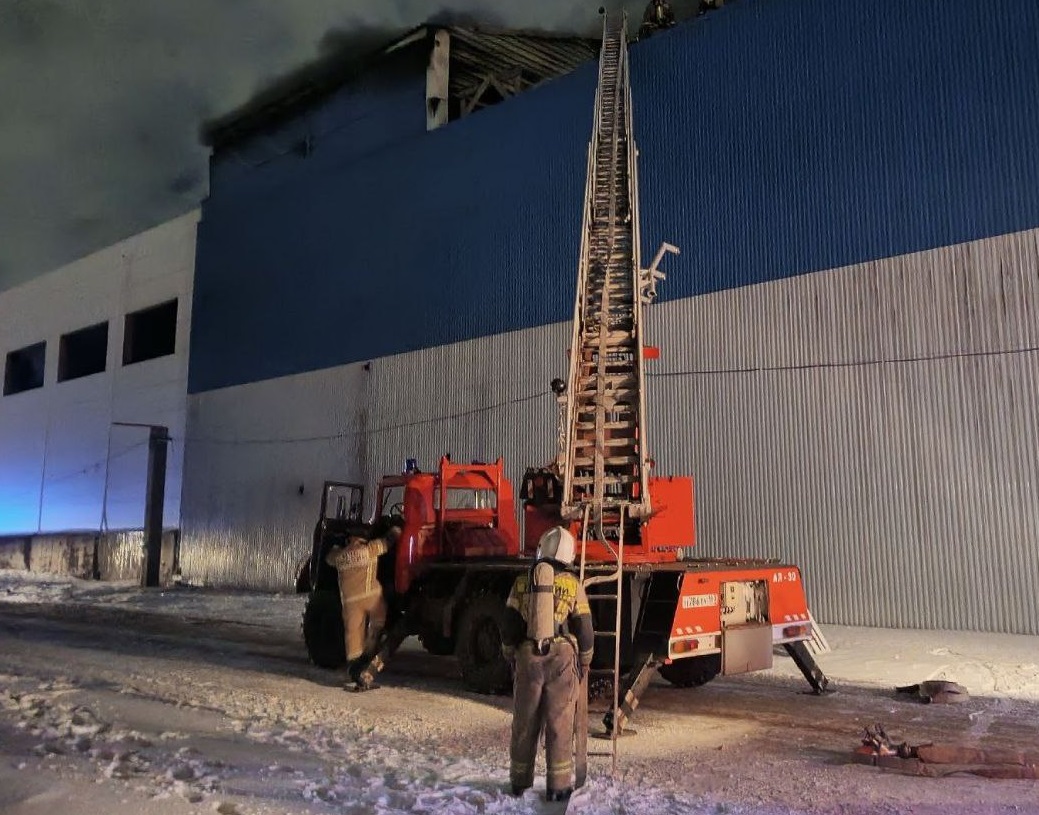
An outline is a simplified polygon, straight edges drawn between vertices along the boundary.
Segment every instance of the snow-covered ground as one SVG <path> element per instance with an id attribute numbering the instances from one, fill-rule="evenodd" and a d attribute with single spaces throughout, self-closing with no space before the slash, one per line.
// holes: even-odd
<path id="1" fill-rule="evenodd" d="M 286 605 L 302 611 L 304 596 L 225 591 L 211 591 L 178 586 L 168 590 L 141 590 L 135 582 L 105 582 L 0 569 L 0 603 L 85 605 L 110 607 L 144 611 L 189 619 L 229 621 L 297 632 L 299 625 L 299 614 L 286 616 Z"/>
<path id="2" fill-rule="evenodd" d="M 1039 637 L 968 632 L 881 629 L 823 625 L 822 632 L 830 650 L 817 658 L 831 680 L 838 683 L 885 687 L 915 683 L 927 679 L 949 679 L 964 685 L 974 694 L 1039 701 Z M 68 606 L 84 605 L 103 606 L 172 616 L 184 620 L 233 623 L 264 628 L 293 636 L 297 635 L 305 596 L 210 590 L 179 587 L 168 590 L 142 590 L 133 583 L 107 583 L 0 569 L 0 603 L 61 603 Z M 789 660 L 777 660 L 774 675 L 799 677 L 797 669 Z"/>
<path id="3" fill-rule="evenodd" d="M 563 812 L 564 806 L 542 801 L 543 786 L 517 800 L 506 794 L 509 699 L 468 694 L 455 678 L 453 660 L 428 656 L 409 643 L 388 671 L 382 688 L 370 694 L 347 694 L 339 676 L 307 665 L 298 634 L 303 597 L 194 589 L 143 590 L 134 586 L 0 571 L 0 814 L 195 813 L 522 813 Z M 831 651 L 817 658 L 839 692 L 821 699 L 800 694 L 805 685 L 789 659 L 777 657 L 775 669 L 751 676 L 720 679 L 701 689 L 680 691 L 658 682 L 648 691 L 634 721 L 638 734 L 620 740 L 620 773 L 611 779 L 607 758 L 593 757 L 590 782 L 565 809 L 575 813 L 746 813 L 750 815 L 838 812 L 1039 812 L 1039 782 L 967 778 L 921 779 L 847 763 L 865 725 L 879 721 L 901 738 L 1024 747 L 1039 745 L 1039 638 L 957 632 L 897 631 L 823 626 Z M 893 695 L 893 686 L 934 678 L 953 679 L 973 694 L 964 706 L 922 706 Z"/>

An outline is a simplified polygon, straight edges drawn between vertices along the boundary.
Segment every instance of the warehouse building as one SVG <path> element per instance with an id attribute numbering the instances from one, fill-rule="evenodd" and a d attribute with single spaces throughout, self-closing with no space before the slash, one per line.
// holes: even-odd
<path id="1" fill-rule="evenodd" d="M 648 371 L 648 442 L 658 473 L 694 476 L 699 550 L 706 556 L 775 556 L 801 565 L 816 619 L 833 623 L 1039 633 L 1037 532 L 1039 409 L 1039 156 L 1036 152 L 1039 8 L 1013 1 L 890 4 L 876 0 L 738 0 L 632 46 L 631 63 L 644 257 L 666 240 L 681 247 L 648 314 L 648 339 L 663 352 Z M 596 74 L 594 45 L 584 41 L 429 25 L 391 44 L 366 66 L 325 64 L 213 126 L 209 194 L 198 225 L 187 384 L 180 565 L 190 583 L 290 589 L 307 554 L 324 479 L 374 483 L 412 457 L 428 469 L 446 452 L 458 459 L 504 459 L 513 480 L 555 455 L 557 406 L 547 384 L 566 370 Z"/>
<path id="2" fill-rule="evenodd" d="M 802 565 L 817 619 L 848 624 L 947 627 L 1037 634 L 1036 454 L 1039 156 L 1036 151 L 1039 10 L 1029 4 L 834 2 L 830 0 L 742 0 L 631 47 L 644 256 L 666 239 L 682 247 L 648 319 L 650 340 L 663 349 L 648 382 L 649 444 L 659 473 L 694 475 L 699 545 L 705 555 L 774 555 Z M 209 198 L 199 227 L 183 512 L 182 569 L 192 581 L 289 588 L 307 551 L 323 479 L 373 483 L 411 457 L 430 467 L 445 451 L 464 459 L 504 458 L 514 479 L 555 455 L 556 407 L 547 383 L 565 370 L 596 73 L 594 60 L 468 117 L 448 90 L 448 121 L 436 123 L 438 51 L 459 41 L 449 32 L 420 32 L 359 76 L 288 100 L 215 135 Z"/>

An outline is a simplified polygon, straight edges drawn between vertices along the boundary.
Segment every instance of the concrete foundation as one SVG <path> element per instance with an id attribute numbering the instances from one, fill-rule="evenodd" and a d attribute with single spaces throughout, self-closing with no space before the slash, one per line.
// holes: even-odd
<path id="1" fill-rule="evenodd" d="M 0 537 L 0 568 L 107 581 L 134 581 L 143 584 L 145 558 L 143 529 L 114 531 L 102 534 L 94 532 L 74 532 L 44 535 Z M 179 570 L 179 530 L 167 530 L 163 532 L 160 568 L 160 585 L 169 585 Z"/>

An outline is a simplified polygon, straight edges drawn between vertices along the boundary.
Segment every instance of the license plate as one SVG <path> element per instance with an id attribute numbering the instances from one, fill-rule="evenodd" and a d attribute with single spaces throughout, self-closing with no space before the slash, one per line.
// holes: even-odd
<path id="1" fill-rule="evenodd" d="M 682 608 L 685 609 L 714 606 L 718 605 L 718 599 L 716 594 L 703 594 L 701 595 L 690 595 L 682 597 Z"/>

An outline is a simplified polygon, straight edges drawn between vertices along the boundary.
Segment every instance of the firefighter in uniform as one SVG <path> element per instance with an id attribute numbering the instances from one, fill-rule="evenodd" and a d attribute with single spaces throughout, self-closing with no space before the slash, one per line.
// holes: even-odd
<path id="1" fill-rule="evenodd" d="M 365 652 L 354 665 L 354 673 L 357 690 L 369 690 L 375 688 L 375 679 L 411 632 L 405 610 L 398 609 L 395 614 L 389 614 L 391 619 L 373 640 L 370 640 Z"/>
<path id="2" fill-rule="evenodd" d="M 370 674 L 363 677 L 360 672 L 367 664 L 364 655 L 373 651 L 386 622 L 387 605 L 383 587 L 377 578 L 378 558 L 392 549 L 401 531 L 396 527 L 390 527 L 385 536 L 371 540 L 359 537 L 352 537 L 346 546 L 333 548 L 326 557 L 326 562 L 337 569 L 342 607 L 346 655 L 350 680 L 356 684 L 354 690 L 368 690 L 372 687 Z"/>
<path id="3" fill-rule="evenodd" d="M 663 0 L 653 0 L 647 5 L 639 32 L 639 37 L 644 38 L 655 32 L 675 25 L 676 21 L 670 3 Z"/>
<path id="4" fill-rule="evenodd" d="M 571 569 L 575 554 L 574 538 L 564 527 L 553 527 L 540 538 L 537 560 L 530 571 L 517 577 L 508 598 L 503 635 L 503 648 L 506 658 L 515 661 L 514 712 L 510 750 L 510 780 L 513 794 L 518 795 L 533 785 L 534 763 L 540 734 L 544 729 L 547 771 L 546 787 L 548 800 L 565 800 L 572 792 L 574 765 L 574 721 L 580 678 L 591 663 L 594 641 L 591 614 L 584 588 Z"/>

